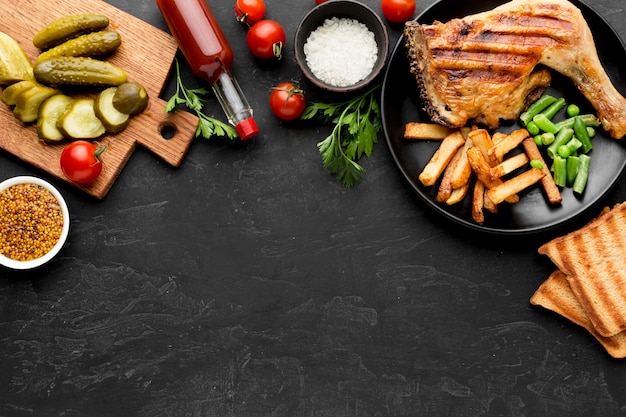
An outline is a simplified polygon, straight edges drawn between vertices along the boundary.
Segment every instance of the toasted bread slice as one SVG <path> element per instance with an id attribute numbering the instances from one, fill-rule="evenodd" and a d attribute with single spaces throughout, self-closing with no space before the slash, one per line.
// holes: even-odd
<path id="1" fill-rule="evenodd" d="M 552 240 L 539 248 L 539 253 L 547 255 L 566 276 L 572 291 L 580 303 L 597 332 L 602 336 L 609 337 L 626 330 L 626 258 L 623 253 L 626 248 L 626 203 L 622 203 L 601 215 L 582 228 L 566 235 Z"/>
<path id="2" fill-rule="evenodd" d="M 586 329 L 591 335 L 595 337 L 610 355 L 615 358 L 622 358 L 626 357 L 626 332 L 622 332 L 610 337 L 604 337 L 597 332 L 589 319 L 582 306 L 570 288 L 566 275 L 561 271 L 557 270 L 545 281 L 533 295 L 530 300 L 531 304 L 543 307 L 560 315 L 578 325 Z"/>

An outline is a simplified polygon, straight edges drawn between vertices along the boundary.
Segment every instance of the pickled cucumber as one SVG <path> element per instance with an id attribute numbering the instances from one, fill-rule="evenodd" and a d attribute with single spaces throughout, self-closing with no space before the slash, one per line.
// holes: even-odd
<path id="1" fill-rule="evenodd" d="M 85 99 L 76 99 L 71 102 L 60 117 L 57 123 L 57 127 L 64 137 L 70 139 L 96 139 L 105 133 L 105 128 L 101 121 L 95 114 L 93 99 L 83 98 Z"/>
<path id="2" fill-rule="evenodd" d="M 117 110 L 113 105 L 113 98 L 118 87 L 109 87 L 98 94 L 95 100 L 94 107 L 96 116 L 100 119 L 108 133 L 117 133 L 123 130 L 130 123 L 130 115 L 127 113 L 123 113 Z"/>
<path id="3" fill-rule="evenodd" d="M 112 31 L 104 30 L 86 34 L 69 40 L 42 53 L 38 56 L 35 62 L 36 64 L 47 59 L 60 56 L 90 57 L 94 58 L 109 54 L 116 50 L 121 44 L 121 37 L 118 32 Z"/>
<path id="4" fill-rule="evenodd" d="M 62 132 L 57 127 L 57 122 L 68 106 L 73 100 L 71 97 L 63 94 L 58 94 L 50 97 L 43 102 L 40 107 L 36 126 L 36 130 L 39 137 L 47 141 L 59 141 L 65 138 Z"/>
<path id="5" fill-rule="evenodd" d="M 15 83 L 5 88 L 2 93 L 1 99 L 4 104 L 11 106 L 15 106 L 17 99 L 17 97 L 25 91 L 38 84 L 34 81 L 24 80 Z"/>
<path id="6" fill-rule="evenodd" d="M 48 98 L 57 94 L 61 94 L 60 90 L 41 85 L 36 85 L 18 95 L 15 99 L 16 103 L 13 111 L 15 116 L 24 123 L 31 123 L 37 120 L 40 105 Z"/>
<path id="7" fill-rule="evenodd" d="M 147 107 L 149 99 L 146 89 L 140 84 L 136 82 L 127 82 L 118 86 L 112 98 L 112 105 L 120 112 L 132 115 L 140 113 Z"/>
<path id="8" fill-rule="evenodd" d="M 53 86 L 71 85 L 78 86 L 117 86 L 127 81 L 127 75 L 125 71 L 118 67 L 106 61 L 85 57 L 70 57 L 62 56 L 48 59 L 41 62 L 35 65 L 34 70 L 35 79 L 40 83 Z"/>
<path id="9" fill-rule="evenodd" d="M 33 45 L 38 48 L 43 49 L 51 48 L 68 40 L 87 33 L 105 29 L 109 24 L 109 18 L 100 14 L 88 13 L 83 13 L 63 17 L 53 21 L 40 30 L 33 38 Z"/>
<path id="10" fill-rule="evenodd" d="M 23 49 L 15 39 L 5 33 L 0 32 L 0 84 L 5 85 L 12 84 L 19 81 L 33 79 L 33 68 L 31 63 Z"/>

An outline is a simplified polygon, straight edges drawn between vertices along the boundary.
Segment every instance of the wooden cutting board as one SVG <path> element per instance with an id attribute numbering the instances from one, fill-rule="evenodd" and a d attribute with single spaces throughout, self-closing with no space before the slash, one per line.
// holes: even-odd
<path id="1" fill-rule="evenodd" d="M 32 45 L 32 38 L 41 28 L 54 19 L 72 14 L 90 12 L 106 15 L 111 20 L 110 29 L 120 32 L 123 44 L 108 60 L 127 71 L 129 81 L 136 81 L 144 85 L 150 96 L 150 106 L 141 114 L 133 117 L 129 126 L 120 134 L 104 136 L 97 141 L 108 147 L 102 156 L 104 170 L 95 182 L 87 186 L 74 185 L 97 198 L 102 199 L 109 190 L 138 145 L 142 145 L 172 166 L 180 165 L 195 136 L 198 120 L 196 116 L 183 110 L 170 115 L 164 112 L 166 102 L 159 97 L 171 69 L 177 49 L 174 39 L 167 33 L 101 0 L 59 0 L 48 2 L 37 0 L 21 0 L 17 1 L 3 1 L 3 12 L 0 21 L 0 30 L 15 38 L 33 61 L 40 51 Z M 15 118 L 10 107 L 0 103 L 0 148 L 64 181 L 69 182 L 62 173 L 59 163 L 60 153 L 67 142 L 56 144 L 45 143 L 38 138 L 34 125 L 27 126 Z M 164 128 L 174 134 L 163 135 Z"/>

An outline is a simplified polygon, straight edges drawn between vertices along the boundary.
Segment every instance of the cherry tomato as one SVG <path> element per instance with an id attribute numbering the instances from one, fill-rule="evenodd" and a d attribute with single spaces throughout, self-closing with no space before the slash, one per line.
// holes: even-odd
<path id="1" fill-rule="evenodd" d="M 316 4 L 318 5 L 323 3 L 329 0 L 316 0 Z"/>
<path id="2" fill-rule="evenodd" d="M 402 23 L 412 18 L 416 7 L 416 3 L 415 0 L 382 0 L 382 11 L 384 16 L 390 21 L 394 23 Z"/>
<path id="3" fill-rule="evenodd" d="M 253 56 L 262 59 L 268 59 L 275 58 L 280 59 L 282 56 L 282 50 L 286 42 L 286 35 L 282 26 L 276 21 L 266 19 L 258 22 L 251 26 L 247 33 L 246 40 L 247 46 Z"/>
<path id="4" fill-rule="evenodd" d="M 307 103 L 304 94 L 297 82 L 284 82 L 271 89 L 269 100 L 271 109 L 276 116 L 283 120 L 293 120 L 301 116 Z"/>
<path id="5" fill-rule="evenodd" d="M 61 168 L 67 178 L 74 182 L 81 184 L 87 184 L 95 181 L 102 171 L 103 165 L 99 158 L 100 154 L 105 150 L 105 147 L 97 147 L 94 143 L 83 140 L 78 140 L 72 142 L 63 149 L 60 158 L 60 162 Z"/>
<path id="6" fill-rule="evenodd" d="M 263 19 L 264 15 L 265 17 L 266 8 L 265 4 L 263 0 L 236 0 L 235 8 L 235 12 L 238 20 L 249 25 L 252 25 L 257 22 Z"/>

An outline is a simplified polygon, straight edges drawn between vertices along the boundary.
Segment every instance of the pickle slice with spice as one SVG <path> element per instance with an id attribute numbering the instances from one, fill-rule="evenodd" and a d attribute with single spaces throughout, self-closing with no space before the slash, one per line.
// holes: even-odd
<path id="1" fill-rule="evenodd" d="M 68 106 L 57 122 L 57 127 L 64 137 L 71 139 L 96 139 L 105 133 L 105 128 L 103 124 L 96 115 L 94 109 L 94 100 L 85 98 L 83 99 L 75 99 Z"/>

